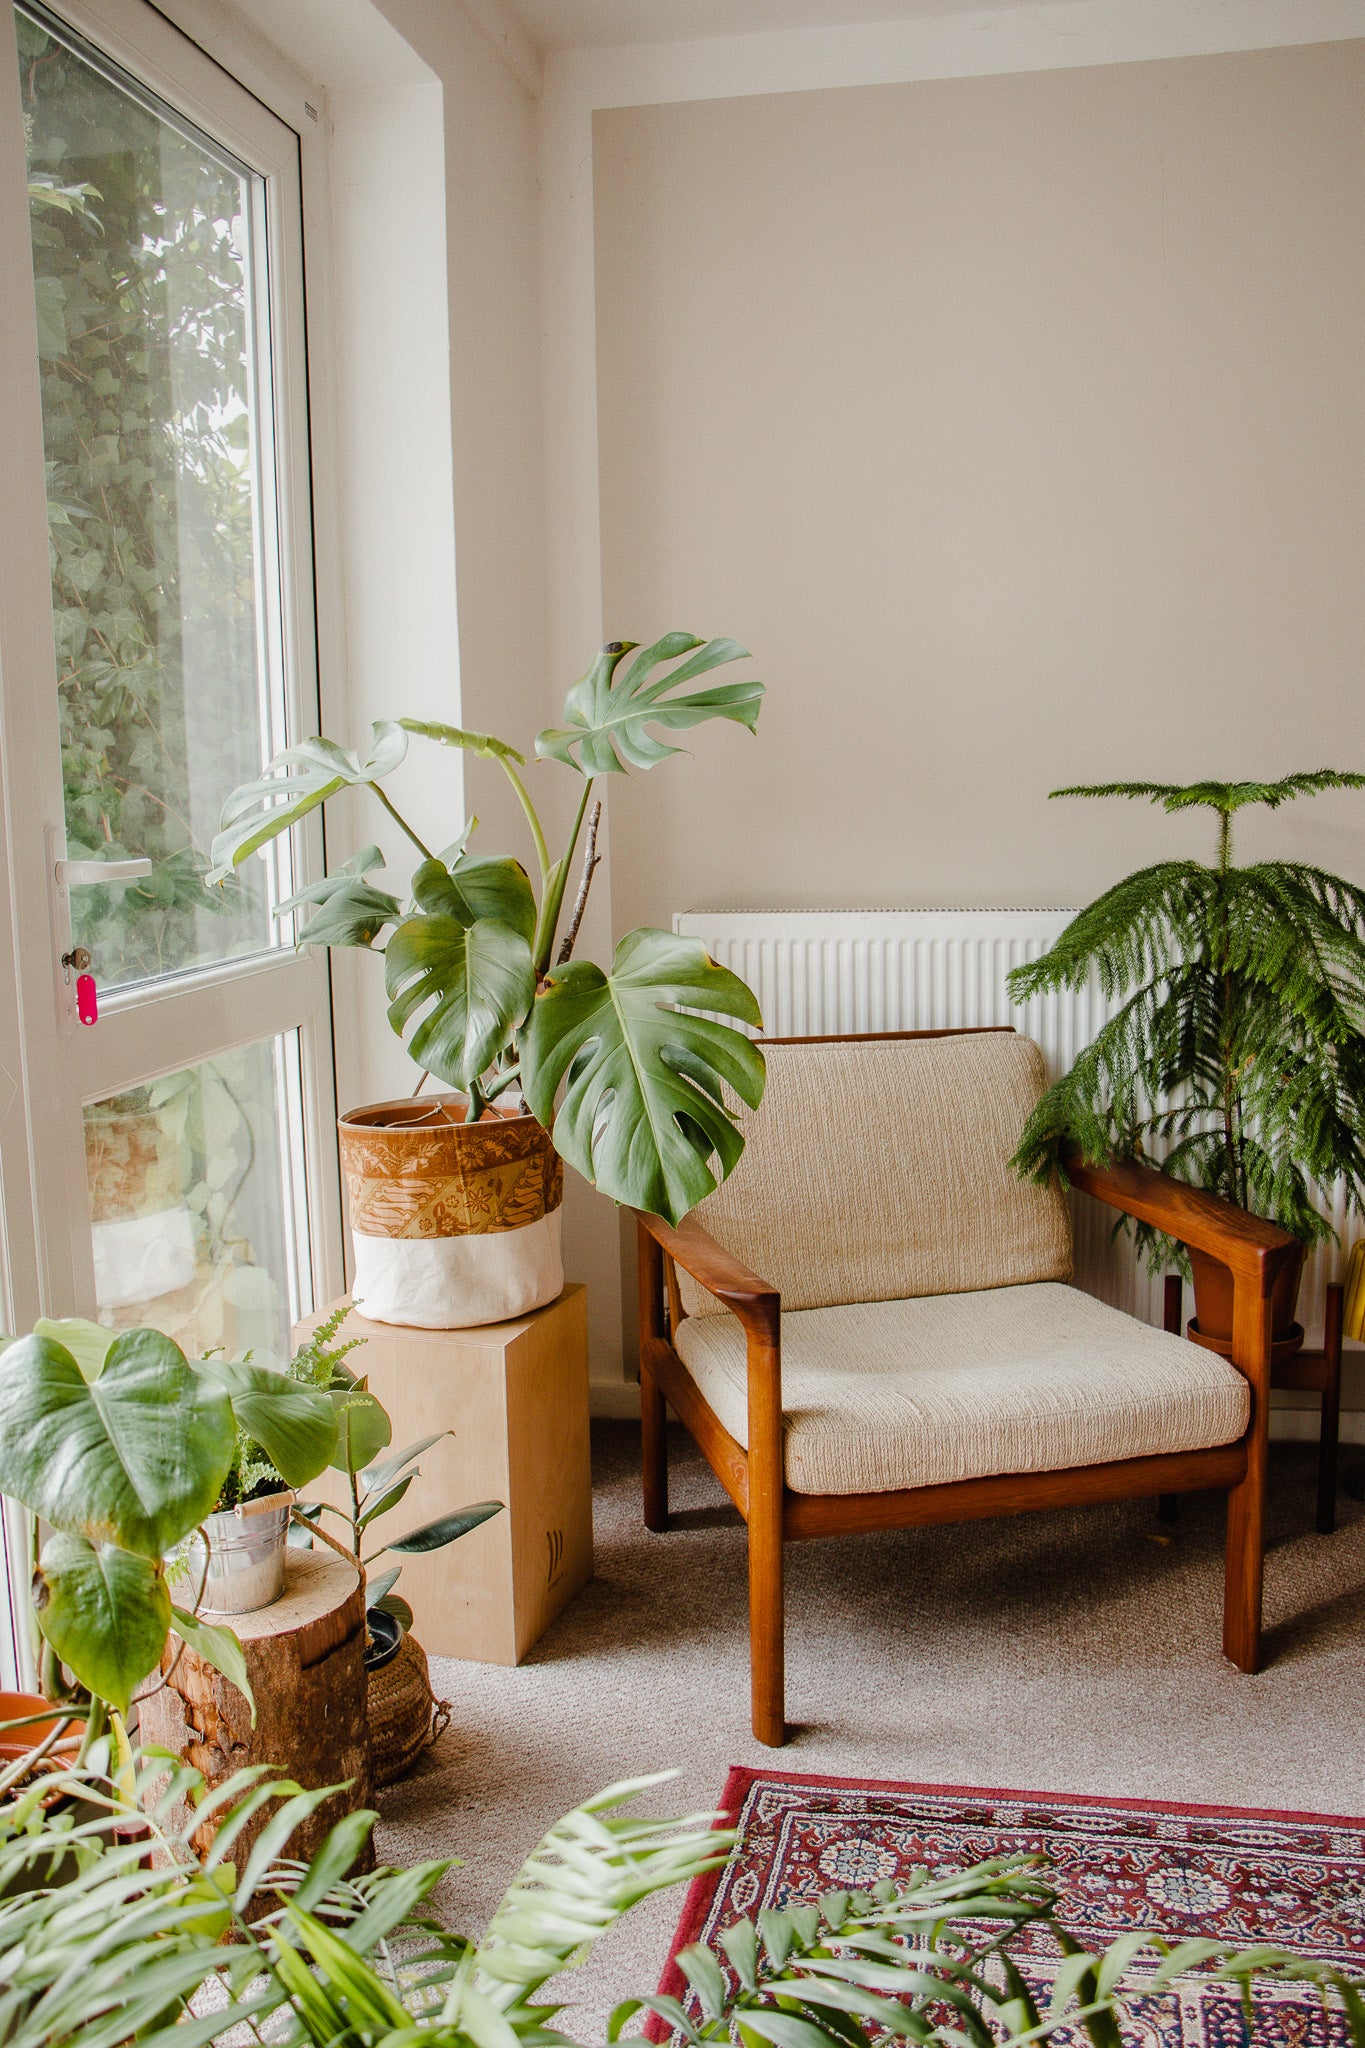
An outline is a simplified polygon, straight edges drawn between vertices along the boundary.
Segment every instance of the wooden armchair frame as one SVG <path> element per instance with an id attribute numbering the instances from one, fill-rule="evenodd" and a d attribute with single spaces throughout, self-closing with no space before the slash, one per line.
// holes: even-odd
<path id="1" fill-rule="evenodd" d="M 1263 1518 L 1271 1373 L 1271 1295 L 1277 1273 L 1297 1246 L 1290 1234 L 1223 1201 L 1137 1163 L 1095 1168 L 1075 1158 L 1066 1167 L 1074 1187 L 1228 1266 L 1235 1286 L 1231 1361 L 1249 1382 L 1252 1413 L 1244 1436 L 1226 1445 L 1061 1470 L 998 1475 L 904 1490 L 847 1495 L 805 1495 L 785 1485 L 781 1360 L 781 1305 L 779 1291 L 731 1255 L 692 1217 L 676 1227 L 638 1211 L 643 1506 L 646 1527 L 661 1532 L 668 1526 L 666 1403 L 687 1428 L 748 1525 L 753 1733 L 760 1742 L 776 1747 L 785 1741 L 783 1546 L 789 1540 L 976 1519 L 1046 1508 L 1217 1488 L 1228 1490 L 1223 1652 L 1239 1670 L 1253 1672 L 1259 1662 L 1263 1571 Z M 675 1272 L 678 1266 L 737 1318 L 747 1337 L 748 1449 L 725 1430 L 699 1391 L 670 1338 L 684 1316 Z M 861 1034 L 858 1041 L 947 1036 L 945 1032 Z M 835 1038 L 767 1043 L 841 1043 Z"/>

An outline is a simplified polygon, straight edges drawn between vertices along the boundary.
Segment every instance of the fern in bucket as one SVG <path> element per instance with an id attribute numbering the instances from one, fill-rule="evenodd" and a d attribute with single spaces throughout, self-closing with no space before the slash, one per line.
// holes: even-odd
<path id="1" fill-rule="evenodd" d="M 1046 1091 L 1026 1127 L 1014 1164 L 1038 1182 L 1061 1171 L 1070 1146 L 1092 1163 L 1149 1158 L 1166 1172 L 1278 1224 L 1308 1245 L 1336 1239 L 1319 1191 L 1340 1183 L 1349 1207 L 1365 1208 L 1365 889 L 1305 862 L 1284 860 L 1233 863 L 1233 817 L 1248 805 L 1271 808 L 1326 790 L 1365 788 L 1365 775 L 1324 769 L 1268 782 L 1122 783 L 1055 790 L 1053 796 L 1147 799 L 1172 814 L 1194 809 L 1214 812 L 1217 834 L 1215 861 L 1167 859 L 1124 878 L 1077 915 L 1048 953 L 1008 977 L 1014 1000 L 1085 987 L 1093 974 L 1115 1011 L 1067 1074 Z M 1183 1254 L 1150 1226 L 1135 1231 L 1152 1270 Z"/>

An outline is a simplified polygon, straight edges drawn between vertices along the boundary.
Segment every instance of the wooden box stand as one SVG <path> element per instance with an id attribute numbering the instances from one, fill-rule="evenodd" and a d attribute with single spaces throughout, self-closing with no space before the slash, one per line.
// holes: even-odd
<path id="1" fill-rule="evenodd" d="M 328 1552 L 289 1549 L 284 1596 L 266 1608 L 230 1616 L 207 1616 L 231 1626 L 242 1644 L 257 1711 L 255 1727 L 245 1698 L 235 1687 L 172 1634 L 164 1661 L 169 1682 L 139 1705 L 140 1739 L 172 1749 L 216 1787 L 242 1766 L 268 1764 L 306 1789 L 350 1782 L 293 1833 L 286 1853 L 303 1859 L 314 1853 L 331 1827 L 348 1812 L 370 1804 L 369 1728 L 363 1655 L 364 1619 L 358 1579 L 351 1567 Z M 245 1828 L 234 1857 L 240 1869 L 257 1834 L 277 1807 L 272 1803 Z M 220 1814 L 196 1831 L 195 1844 L 202 1850 L 209 1848 Z"/>
<path id="2" fill-rule="evenodd" d="M 392 1452 L 440 1431 L 454 1431 L 421 1455 L 421 1475 L 397 1509 L 370 1528 L 371 1544 L 483 1499 L 503 1501 L 506 1510 L 438 1552 L 391 1559 L 403 1569 L 398 1591 L 413 1608 L 415 1636 L 430 1654 L 508 1665 L 517 1663 L 592 1574 L 586 1298 L 584 1287 L 570 1284 L 554 1303 L 525 1317 L 469 1329 L 429 1331 L 372 1322 L 353 1311 L 339 1336 L 367 1340 L 346 1362 L 385 1405 L 392 1420 Z M 345 1501 L 345 1481 L 333 1472 L 307 1489 L 309 1497 Z M 299 1324 L 295 1341 L 302 1341 L 329 1310 Z"/>

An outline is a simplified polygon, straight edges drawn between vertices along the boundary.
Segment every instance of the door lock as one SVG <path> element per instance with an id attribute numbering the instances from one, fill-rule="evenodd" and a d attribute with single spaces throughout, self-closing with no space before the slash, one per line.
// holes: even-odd
<path id="1" fill-rule="evenodd" d="M 71 970 L 83 975 L 91 966 L 91 955 L 84 946 L 77 946 L 61 955 L 61 964 L 66 971 L 68 980 Z"/>

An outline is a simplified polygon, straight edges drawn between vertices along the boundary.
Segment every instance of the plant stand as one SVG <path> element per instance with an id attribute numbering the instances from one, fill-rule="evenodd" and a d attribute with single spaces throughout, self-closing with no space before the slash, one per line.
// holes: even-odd
<path id="1" fill-rule="evenodd" d="M 242 1645 L 258 1714 L 254 1729 L 246 1699 L 229 1681 L 171 1635 L 163 1664 L 169 1682 L 139 1706 L 140 1740 L 164 1745 L 201 1772 L 213 1788 L 243 1766 L 268 1763 L 306 1789 L 351 1781 L 294 1832 L 286 1853 L 304 1859 L 312 1854 L 338 1819 L 371 1801 L 366 1679 L 363 1667 L 364 1617 L 358 1579 L 347 1563 L 325 1552 L 291 1548 L 287 1554 L 285 1594 L 270 1606 L 228 1618 Z M 238 1868 L 273 1810 L 273 1803 L 246 1827 L 234 1852 Z M 197 1848 L 210 1847 L 216 1824 L 210 1819 L 193 1836 Z"/>
<path id="2" fill-rule="evenodd" d="M 430 1520 L 480 1499 L 500 1500 L 506 1509 L 443 1551 L 391 1559 L 403 1567 L 398 1591 L 414 1611 L 414 1634 L 431 1654 L 506 1665 L 516 1665 L 592 1574 L 591 1474 L 589 1456 L 586 1292 L 571 1284 L 546 1308 L 506 1322 L 457 1330 L 418 1330 L 348 1316 L 340 1337 L 366 1339 L 346 1364 L 367 1381 L 392 1418 L 393 1451 L 445 1429 L 454 1431 L 421 1455 L 421 1476 L 407 1499 L 403 1526 Z M 346 1502 L 345 1478 L 332 1471 L 306 1489 L 310 1498 Z M 294 1337 L 301 1343 L 330 1309 L 300 1323 Z M 369 1533 L 382 1540 L 382 1522 Z"/>

